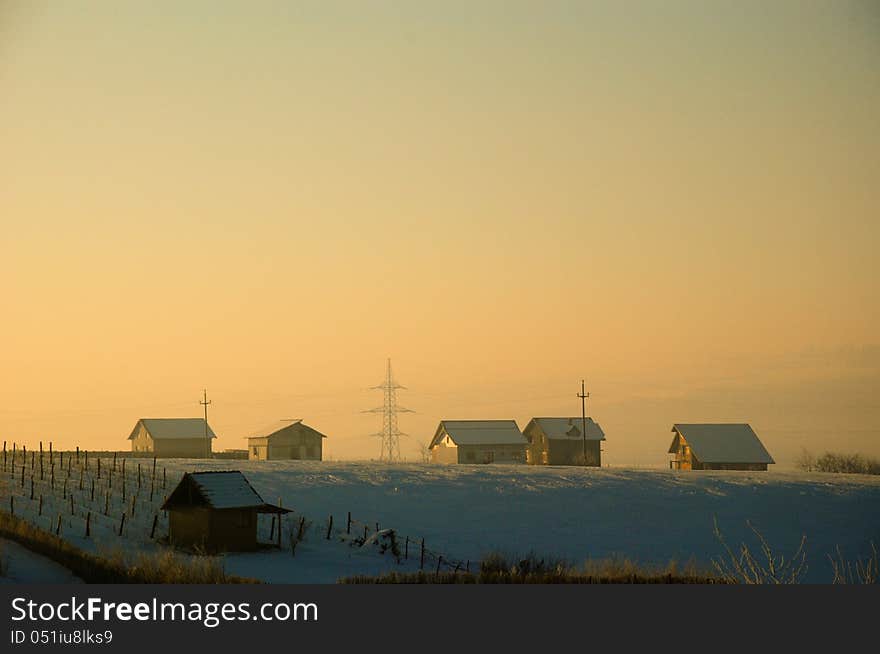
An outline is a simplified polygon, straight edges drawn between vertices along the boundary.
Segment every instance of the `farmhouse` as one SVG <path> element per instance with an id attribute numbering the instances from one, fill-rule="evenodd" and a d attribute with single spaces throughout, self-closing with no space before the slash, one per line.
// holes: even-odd
<path id="1" fill-rule="evenodd" d="M 675 435 L 668 451 L 673 456 L 669 468 L 681 470 L 767 470 L 767 466 L 775 462 L 763 445 L 749 424 L 674 424 L 672 430 Z"/>
<path id="2" fill-rule="evenodd" d="M 169 539 L 172 544 L 185 547 L 198 547 L 210 551 L 249 551 L 257 548 L 257 516 L 261 513 L 271 513 L 279 516 L 290 511 L 265 503 L 240 471 L 210 471 L 208 472 L 186 473 L 161 507 L 169 516 Z"/>
<path id="3" fill-rule="evenodd" d="M 132 443 L 132 452 L 146 453 L 156 457 L 211 458 L 212 439 L 216 437 L 213 431 L 203 418 L 141 418 L 136 424 L 128 438 Z"/>
<path id="4" fill-rule="evenodd" d="M 248 437 L 248 459 L 253 460 L 273 460 L 280 459 L 313 460 L 321 461 L 322 457 L 322 441 L 326 436 L 299 420 L 293 421 L 280 421 Z"/>
<path id="5" fill-rule="evenodd" d="M 514 420 L 445 420 L 441 421 L 429 446 L 432 462 L 440 463 L 524 463 L 526 459 L 526 450 L 527 442 Z"/>
<path id="6" fill-rule="evenodd" d="M 527 452 L 527 462 L 531 464 L 544 465 L 578 465 L 601 466 L 601 441 L 605 440 L 605 435 L 600 426 L 589 417 L 584 421 L 582 417 L 543 417 L 531 419 L 523 432 L 529 444 Z M 586 422 L 586 440 L 583 434 L 584 422 Z"/>

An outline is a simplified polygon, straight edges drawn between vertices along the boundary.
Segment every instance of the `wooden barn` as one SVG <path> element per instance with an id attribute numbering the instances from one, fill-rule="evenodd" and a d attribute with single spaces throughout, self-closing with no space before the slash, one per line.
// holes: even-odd
<path id="1" fill-rule="evenodd" d="M 674 437 L 668 451 L 673 457 L 670 463 L 670 468 L 680 470 L 767 470 L 767 466 L 775 462 L 749 424 L 674 424 L 672 430 Z"/>
<path id="2" fill-rule="evenodd" d="M 432 463 L 525 463 L 527 442 L 514 420 L 443 420 L 439 425 L 429 446 Z"/>
<path id="3" fill-rule="evenodd" d="M 601 442 L 605 440 L 605 434 L 599 425 L 590 418 L 586 417 L 586 440 L 583 435 L 584 423 L 583 417 L 544 417 L 531 419 L 523 432 L 529 444 L 527 451 L 527 463 L 539 465 L 574 465 L 601 466 Z M 586 464 L 584 451 L 586 448 Z"/>
<path id="4" fill-rule="evenodd" d="M 248 459 L 253 460 L 276 460 L 280 459 L 309 460 L 322 461 L 322 442 L 326 436 L 299 420 L 293 421 L 280 421 L 248 437 Z"/>
<path id="5" fill-rule="evenodd" d="M 143 418 L 138 420 L 128 439 L 132 442 L 132 451 L 161 458 L 212 458 L 212 440 L 216 437 L 213 431 L 203 418 Z"/>
<path id="6" fill-rule="evenodd" d="M 240 471 L 209 471 L 185 474 L 180 482 L 168 497 L 161 508 L 169 513 L 169 540 L 173 545 L 185 547 L 196 547 L 209 551 L 250 551 L 257 548 L 257 515 L 263 513 L 271 513 L 279 516 L 290 511 L 265 503 Z"/>

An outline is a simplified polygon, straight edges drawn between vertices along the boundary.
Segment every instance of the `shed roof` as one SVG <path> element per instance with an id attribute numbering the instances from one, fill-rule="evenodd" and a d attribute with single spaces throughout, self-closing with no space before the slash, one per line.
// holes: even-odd
<path id="1" fill-rule="evenodd" d="M 205 438 L 205 428 L 206 422 L 204 418 L 141 418 L 137 422 L 128 439 L 134 439 L 138 430 L 138 426 L 142 424 L 154 440 L 177 439 L 188 439 Z M 209 424 L 207 428 L 209 438 L 217 438 Z"/>
<path id="2" fill-rule="evenodd" d="M 295 420 L 283 420 L 277 421 L 251 434 L 248 438 L 270 438 L 278 434 L 283 431 L 288 430 L 292 432 L 311 432 L 323 438 L 327 436 L 302 422 L 302 419 Z"/>
<path id="3" fill-rule="evenodd" d="M 771 464 L 775 462 L 749 424 L 743 423 L 727 423 L 723 424 L 674 424 L 672 431 L 681 435 L 699 460 L 708 463 L 764 463 Z M 669 452 L 674 453 L 677 435 L 670 446 Z"/>
<path id="4" fill-rule="evenodd" d="M 439 425 L 430 446 L 436 445 L 442 438 L 444 434 L 448 435 L 456 445 L 488 445 L 521 444 L 525 445 L 527 441 L 514 420 L 442 420 Z"/>
<path id="5" fill-rule="evenodd" d="M 583 416 L 576 417 L 547 417 L 533 418 L 531 422 L 537 425 L 548 439 L 583 440 Z M 586 417 L 586 440 L 593 440 L 598 441 L 605 440 L 605 434 L 599 425 L 592 418 Z"/>
<path id="6" fill-rule="evenodd" d="M 217 509 L 246 508 L 253 508 L 263 512 L 287 512 L 287 510 L 266 503 L 251 485 L 240 471 L 204 471 L 206 472 L 185 473 L 181 481 L 162 506 L 162 510 L 184 506 L 200 506 Z"/>

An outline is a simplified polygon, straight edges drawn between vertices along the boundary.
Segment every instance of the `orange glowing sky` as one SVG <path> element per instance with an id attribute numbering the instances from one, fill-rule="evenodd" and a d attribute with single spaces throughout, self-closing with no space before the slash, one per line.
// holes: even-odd
<path id="1" fill-rule="evenodd" d="M 300 417 L 328 435 L 326 454 L 339 459 L 377 456 L 378 417 L 358 413 L 377 404 L 386 356 L 404 385 L 400 401 L 418 412 L 401 418 L 404 454 L 412 460 L 442 418 L 516 418 L 522 428 L 532 415 L 579 415 L 579 379 L 587 378 L 591 413 L 607 432 L 606 460 L 613 464 L 663 465 L 672 422 L 750 421 L 781 465 L 790 464 L 802 446 L 880 454 L 880 324 L 877 251 L 880 233 L 880 13 L 871 2 L 606 2 L 48 2 L 0 1 L 0 438 L 31 444 L 52 439 L 56 447 L 121 448 L 137 417 L 199 415 L 201 388 L 208 388 L 218 449 L 243 446 L 247 433 L 280 418 Z"/>

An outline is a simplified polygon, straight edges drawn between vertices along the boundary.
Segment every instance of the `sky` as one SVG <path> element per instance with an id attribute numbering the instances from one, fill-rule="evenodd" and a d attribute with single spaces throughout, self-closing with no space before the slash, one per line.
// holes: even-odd
<path id="1" fill-rule="evenodd" d="M 665 466 L 673 422 L 750 422 L 781 466 L 791 465 L 803 448 L 880 454 L 880 306 L 877 255 L 880 224 L 880 8 L 870 0 L 742 2 L 413 1 L 177 2 L 0 0 L 0 438 L 33 446 L 51 440 L 56 448 L 122 449 L 138 417 L 200 416 L 202 389 L 207 388 L 216 449 L 245 447 L 245 436 L 280 418 L 299 418 L 328 435 L 324 455 L 337 460 L 378 457 L 380 416 L 360 412 L 380 404 L 386 357 L 402 385 L 402 454 L 414 461 L 441 419 L 516 419 L 522 428 L 533 415 L 580 415 L 580 379 L 587 382 L 589 412 L 606 430 L 605 461 L 613 465 Z"/>

